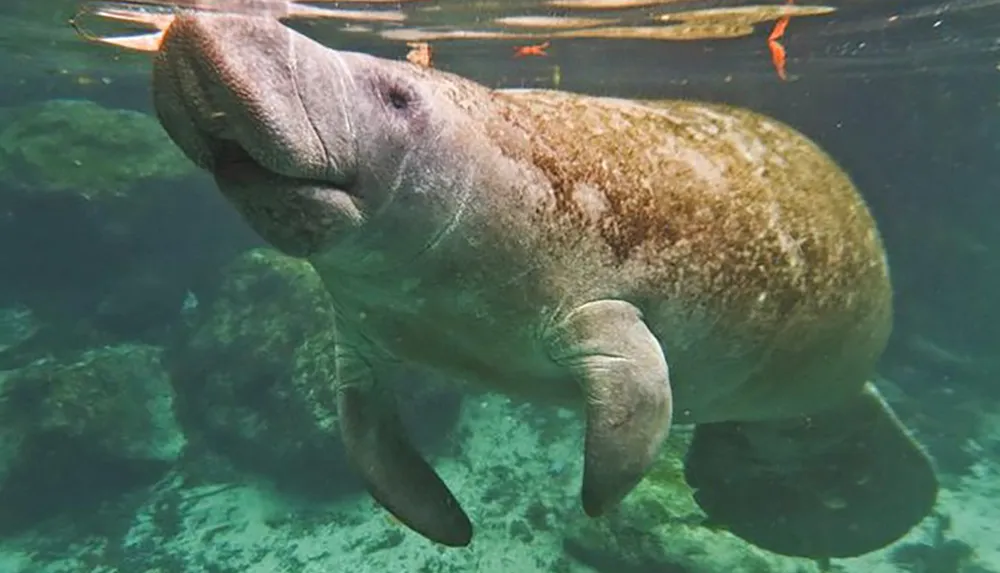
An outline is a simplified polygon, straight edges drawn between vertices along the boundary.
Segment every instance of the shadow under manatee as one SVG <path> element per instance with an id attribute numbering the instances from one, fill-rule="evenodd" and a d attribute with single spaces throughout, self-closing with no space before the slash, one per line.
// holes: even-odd
<path id="1" fill-rule="evenodd" d="M 643 556 L 647 553 L 639 547 L 648 541 L 649 534 L 635 529 L 632 533 L 622 532 L 617 536 L 618 544 L 614 549 L 607 550 L 591 547 L 572 539 L 568 539 L 564 542 L 563 547 L 567 555 L 579 562 L 589 566 L 602 573 L 687 573 L 686 569 L 679 565 L 666 564 Z M 622 555 L 631 555 L 634 559 L 626 560 Z M 635 551 L 629 548 L 633 543 Z"/>

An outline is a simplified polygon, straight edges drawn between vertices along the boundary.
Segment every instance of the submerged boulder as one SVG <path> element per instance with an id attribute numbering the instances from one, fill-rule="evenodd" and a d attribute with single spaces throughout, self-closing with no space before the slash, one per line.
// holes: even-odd
<path id="1" fill-rule="evenodd" d="M 187 441 L 175 416 L 173 387 L 161 362 L 161 349 L 149 346 L 123 345 L 86 350 L 69 360 L 41 359 L 22 367 L 0 373 L 0 530 L 24 526 L 59 512 L 84 509 L 126 489 L 152 479 L 180 457 Z"/>
<path id="2" fill-rule="evenodd" d="M 88 100 L 57 99 L 47 101 L 20 109 L 0 132 L 0 181 L 12 187 L 26 189 L 33 193 L 71 193 L 88 200 L 97 200 L 126 197 L 136 184 L 154 178 L 175 178 L 192 174 L 196 169 L 169 140 L 154 116 L 135 111 L 110 109 Z"/>
<path id="3" fill-rule="evenodd" d="M 0 301 L 15 301 L 30 307 L 43 322 L 65 323 L 93 319 L 94 324 L 123 340 L 142 339 L 158 345 L 161 340 L 145 332 L 162 330 L 162 325 L 179 309 L 185 292 L 199 277 L 252 244 L 252 235 L 216 192 L 208 192 L 209 180 L 172 143 L 152 114 L 108 107 L 84 99 L 57 99 L 0 111 L 0 161 L 0 272 L 18 279 L 0 282 Z"/>
<path id="4" fill-rule="evenodd" d="M 192 315 L 190 333 L 174 350 L 171 362 L 184 404 L 185 420 L 199 430 L 210 445 L 245 467 L 269 476 L 280 484 L 300 491 L 327 494 L 357 489 L 359 484 L 347 467 L 339 437 L 333 387 L 334 379 L 332 311 L 323 283 L 307 263 L 266 248 L 247 251 L 223 269 L 219 289 L 200 305 L 196 315 Z M 396 385 L 402 412 L 419 443 L 427 448 L 437 444 L 456 422 L 461 398 L 417 373 L 401 370 L 386 373 Z"/>
<path id="5" fill-rule="evenodd" d="M 695 502 L 692 491 L 685 482 L 683 466 L 684 455 L 690 444 L 691 434 L 678 427 L 674 432 L 657 463 L 617 510 L 600 519 L 582 519 L 571 524 L 565 539 L 566 552 L 600 571 L 654 571 L 688 573 L 816 573 L 820 570 L 813 561 L 776 555 L 762 550 L 725 531 L 713 528 Z"/>

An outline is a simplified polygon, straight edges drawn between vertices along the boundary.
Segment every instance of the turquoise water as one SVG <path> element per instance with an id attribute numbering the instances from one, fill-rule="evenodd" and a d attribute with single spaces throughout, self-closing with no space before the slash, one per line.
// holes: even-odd
<path id="1" fill-rule="evenodd" d="M 595 6 L 512 1 L 327 2 L 308 4 L 327 13 L 292 13 L 285 25 L 333 49 L 404 61 L 409 41 L 427 41 L 433 66 L 493 88 L 543 88 L 599 96 L 737 105 L 790 125 L 818 145 L 849 177 L 866 203 L 885 245 L 891 273 L 894 329 L 870 376 L 890 408 L 933 465 L 938 485 L 932 509 L 923 508 L 921 465 L 859 410 L 795 411 L 781 444 L 828 448 L 812 456 L 782 449 L 767 461 L 752 457 L 767 448 L 724 432 L 735 416 L 711 409 L 705 383 L 748 372 L 750 365 L 726 366 L 737 322 L 709 331 L 698 352 L 680 349 L 701 323 L 657 326 L 647 301 L 646 319 L 669 364 L 676 402 L 669 436 L 643 480 L 601 518 L 581 510 L 586 422 L 577 397 L 565 403 L 537 398 L 558 393 L 562 379 L 532 378 L 529 358 L 504 352 L 506 316 L 468 311 L 477 318 L 451 327 L 425 306 L 371 304 L 380 310 L 363 319 L 395 350 L 378 379 L 393 389 L 406 434 L 435 468 L 475 527 L 471 544 L 453 548 L 431 541 L 406 525 L 413 514 L 405 503 L 389 514 L 365 491 L 364 468 L 376 462 L 396 492 L 411 486 L 417 500 L 432 498 L 435 486 L 390 442 L 389 456 L 352 466 L 337 409 L 334 316 L 352 316 L 350 302 L 382 300 L 404 281 L 369 283 L 332 263 L 291 257 L 312 236 L 270 210 L 277 227 L 262 225 L 260 205 L 244 183 L 219 180 L 194 165 L 177 120 L 163 115 L 165 86 L 151 90 L 154 55 L 106 41 L 144 34 L 144 46 L 157 47 L 156 28 L 107 17 L 116 14 L 173 26 L 171 18 L 194 9 L 228 17 L 273 19 L 296 7 L 277 1 L 204 0 L 200 5 L 9 0 L 0 8 L 0 573 L 151 572 L 1000 573 L 1000 6 L 989 0 L 944 3 L 847 0 L 820 5 L 683 0 Z M 479 136 L 501 126 L 536 127 L 546 115 L 466 124 L 467 147 L 448 147 L 446 136 L 419 138 L 412 180 L 452 172 L 506 194 L 526 187 L 498 185 L 512 174 L 474 179 L 494 162 L 442 172 L 477 158 Z M 355 205 L 387 186 L 378 160 L 399 154 L 358 96 L 353 105 L 330 105 L 329 83 L 311 101 L 331 114 L 354 118 Z M 531 242 L 531 232 L 514 236 L 529 246 L 488 267 L 491 279 L 517 295 L 553 259 Z M 825 166 L 770 162 L 771 153 L 750 153 L 736 184 L 777 168 L 769 193 L 792 189 Z M 214 155 L 245 178 L 272 177 L 245 154 L 262 148 L 281 154 L 306 140 L 278 129 L 253 145 L 236 138 L 243 155 Z M 285 61 L 276 50 L 257 50 L 264 31 L 229 45 L 227 55 L 259 59 L 241 72 L 251 93 L 276 94 L 257 74 Z M 682 155 L 649 147 L 644 128 L 603 151 L 613 164 L 616 157 L 660 153 L 647 169 Z M 436 273 L 428 293 L 455 292 L 453 308 L 475 308 L 476 289 L 455 289 L 472 271 Z M 580 157 L 581 173 L 595 173 L 602 159 L 582 135 L 545 157 Z M 419 210 L 404 211 L 384 235 L 406 237 L 405 253 L 419 252 Z M 347 184 L 331 164 L 293 180 L 268 178 L 300 194 L 304 180 L 325 180 L 327 192 Z M 822 373 L 849 361 L 840 339 L 818 348 Z M 604 279 L 581 238 L 573 259 L 593 286 Z M 510 236 L 468 241 L 473 269 Z M 748 135 L 723 119 L 697 153 L 709 153 L 714 143 Z M 533 133 L 541 140 L 590 116 L 568 116 Z M 475 364 L 463 352 L 483 342 L 500 359 Z M 878 340 L 876 310 L 853 318 L 866 335 Z M 728 402 L 732 411 L 764 410 L 752 392 Z M 860 281 L 838 282 L 837 301 L 864 296 Z M 488 212 L 492 220 L 518 221 L 525 202 Z M 473 385 L 498 373 L 524 372 L 515 383 Z M 808 323 L 802 338 L 837 323 L 836 313 Z M 454 247 L 456 233 L 435 234 L 429 252 Z M 526 297 L 519 307 L 546 318 L 555 310 Z M 197 89 L 174 93 L 194 118 Z M 820 268 L 807 242 L 797 252 L 809 269 Z M 800 387 L 779 388 L 764 401 L 775 405 Z M 747 479 L 745 459 L 760 462 L 761 479 Z M 781 38 L 768 39 L 782 15 L 791 15 Z M 296 64 L 307 67 L 321 52 L 300 51 Z M 744 245 L 737 240 L 713 252 L 724 258 Z M 631 340 L 632 330 L 609 335 L 602 344 Z M 219 76 L 202 76 L 198 85 L 219 89 Z M 235 37 L 231 26 L 213 32 L 223 42 Z M 392 313 L 411 312 L 422 331 Z M 794 368 L 797 358 L 778 360 L 774 368 Z M 780 327 L 764 328 L 764 337 L 778 337 Z M 164 58 L 186 62 L 178 48 Z"/>

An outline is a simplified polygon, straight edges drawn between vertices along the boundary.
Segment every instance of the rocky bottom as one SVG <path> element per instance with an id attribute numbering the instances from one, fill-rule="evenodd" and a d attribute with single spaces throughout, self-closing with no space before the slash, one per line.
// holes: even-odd
<path id="1" fill-rule="evenodd" d="M 644 482 L 615 515 L 601 520 L 586 520 L 578 508 L 580 424 L 572 413 L 515 404 L 502 397 L 484 396 L 467 399 L 456 436 L 463 437 L 460 455 L 438 459 L 436 464 L 477 525 L 475 541 L 466 549 L 445 549 L 414 535 L 362 495 L 325 503 L 290 497 L 255 479 L 193 480 L 178 468 L 154 486 L 130 493 L 88 515 L 49 519 L 30 532 L 0 541 L 0 571 L 15 573 L 156 573 L 179 572 L 242 573 L 397 572 L 564 573 L 812 573 L 824 570 L 821 564 L 767 554 L 728 534 L 703 526 L 684 486 L 665 484 L 662 478 L 678 468 L 674 459 L 658 469 L 659 483 Z M 858 559 L 834 561 L 825 570 L 855 573 L 987 573 L 1000 567 L 1000 467 L 981 461 L 971 473 L 941 493 L 938 513 L 894 546 Z M 683 430 L 674 441 L 684 442 Z"/>

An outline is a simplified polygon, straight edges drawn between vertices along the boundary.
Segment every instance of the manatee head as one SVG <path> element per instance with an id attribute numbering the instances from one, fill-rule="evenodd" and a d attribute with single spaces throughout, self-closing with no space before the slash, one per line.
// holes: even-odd
<path id="1" fill-rule="evenodd" d="M 489 145 L 462 110 L 464 102 L 489 101 L 489 90 L 453 75 L 357 53 L 333 51 L 272 19 L 224 14 L 191 14 L 178 17 L 166 34 L 155 64 L 153 84 L 156 111 L 169 136 L 196 164 L 213 174 L 220 189 L 264 239 L 288 254 L 302 256 L 333 253 L 356 258 L 380 251 L 388 240 L 392 242 L 392 256 L 411 257 L 455 218 L 470 188 L 469 178 L 482 175 L 463 157 L 477 155 L 476 149 Z"/>

